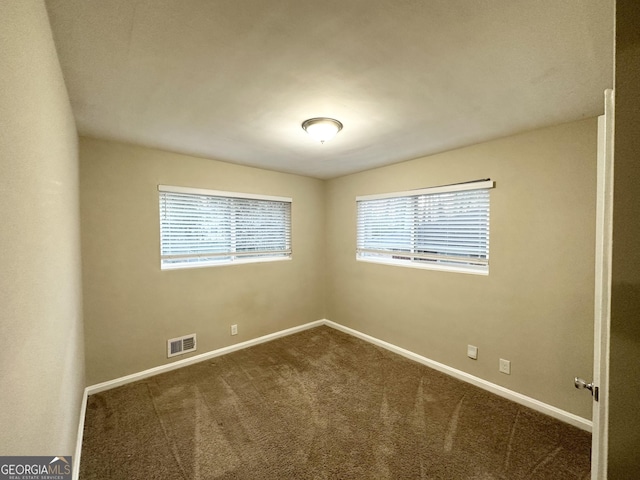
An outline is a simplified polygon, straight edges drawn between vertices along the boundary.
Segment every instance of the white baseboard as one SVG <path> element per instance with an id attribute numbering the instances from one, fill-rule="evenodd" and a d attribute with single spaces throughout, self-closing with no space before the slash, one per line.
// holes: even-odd
<path id="1" fill-rule="evenodd" d="M 114 388 L 146 378 L 177 369 L 209 359 L 273 340 L 325 324 L 325 320 L 319 320 L 313 322 L 290 328 L 253 339 L 211 351 L 173 362 L 136 373 L 97 384 L 87 387 L 88 395 L 90 395 Z"/>
<path id="2" fill-rule="evenodd" d="M 535 399 L 492 383 L 457 369 L 448 366 L 387 342 L 326 319 L 322 319 L 226 347 L 215 350 L 105 382 L 90 386 L 85 389 L 78 432 L 78 437 L 74 461 L 74 480 L 78 478 L 86 404 L 88 396 L 97 393 L 209 359 L 273 340 L 319 326 L 325 325 L 348 334 L 383 348 L 480 388 L 589 432 L 592 432 L 592 421 L 555 407 Z"/>
<path id="3" fill-rule="evenodd" d="M 83 392 L 81 403 L 81 407 L 79 417 L 76 446 L 75 452 L 73 457 L 72 474 L 72 480 L 78 480 L 79 476 L 80 463 L 84 428 L 85 419 L 88 395 L 88 388 L 85 388 Z"/>
<path id="4" fill-rule="evenodd" d="M 507 399 L 572 425 L 588 432 L 592 431 L 592 421 L 563 410 L 480 378 L 438 362 L 353 329 L 325 319 L 323 323 L 328 326 L 366 341 L 429 367 Z"/>

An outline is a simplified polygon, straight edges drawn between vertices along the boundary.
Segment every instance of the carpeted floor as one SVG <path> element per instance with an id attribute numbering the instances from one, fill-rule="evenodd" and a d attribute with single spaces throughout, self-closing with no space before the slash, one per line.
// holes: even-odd
<path id="1" fill-rule="evenodd" d="M 328 327 L 320 327 L 91 396 L 88 401 L 80 475 L 82 480 L 181 479 L 534 479 L 589 479 L 590 434 L 582 431 Z"/>

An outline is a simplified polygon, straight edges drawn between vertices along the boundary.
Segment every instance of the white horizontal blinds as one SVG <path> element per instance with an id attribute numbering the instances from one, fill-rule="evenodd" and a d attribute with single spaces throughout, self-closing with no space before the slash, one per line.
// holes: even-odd
<path id="1" fill-rule="evenodd" d="M 357 245 L 359 253 L 370 252 L 410 252 L 413 246 L 415 213 L 415 197 L 396 197 L 384 199 L 358 202 L 358 221 L 357 228 L 358 232 Z"/>
<path id="2" fill-rule="evenodd" d="M 232 197 L 200 193 L 183 193 L 179 191 L 169 191 L 172 187 L 159 191 L 161 251 L 161 262 L 163 267 L 189 266 L 195 264 L 213 264 L 228 263 L 243 259 L 265 259 L 291 256 L 291 202 L 279 197 L 275 201 L 262 198 L 243 198 L 237 195 Z"/>
<path id="3" fill-rule="evenodd" d="M 415 246 L 417 257 L 433 260 L 462 261 L 467 264 L 473 264 L 484 265 L 488 264 L 489 248 L 489 193 L 487 189 L 428 195 L 416 196 L 417 206 L 416 213 Z"/>
<path id="4" fill-rule="evenodd" d="M 236 252 L 240 253 L 265 254 L 270 254 L 274 253 L 290 255 L 291 251 L 290 240 L 291 231 L 290 226 L 290 211 L 291 204 L 287 202 L 282 202 L 247 199 L 234 199 L 235 235 Z"/>
<path id="5" fill-rule="evenodd" d="M 358 197 L 357 254 L 360 259 L 384 260 L 394 263 L 413 263 L 449 265 L 487 271 L 489 256 L 489 190 L 494 184 L 489 181 L 450 186 L 450 190 L 446 187 L 406 192 L 402 192 L 396 196 L 389 194 L 365 197 Z"/>

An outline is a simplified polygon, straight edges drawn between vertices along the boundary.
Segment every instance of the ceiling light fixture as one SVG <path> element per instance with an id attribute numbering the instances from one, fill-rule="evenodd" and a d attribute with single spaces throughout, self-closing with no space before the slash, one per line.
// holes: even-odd
<path id="1" fill-rule="evenodd" d="M 343 127 L 342 123 L 335 119 L 323 117 L 319 117 L 306 120 L 302 123 L 302 128 L 313 138 L 323 143 L 333 138 Z"/>

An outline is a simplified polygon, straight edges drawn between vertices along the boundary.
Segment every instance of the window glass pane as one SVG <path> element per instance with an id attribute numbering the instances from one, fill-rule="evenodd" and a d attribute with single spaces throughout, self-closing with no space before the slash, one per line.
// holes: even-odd
<path id="1" fill-rule="evenodd" d="M 160 210 L 161 264 L 163 268 L 187 267 L 197 265 L 213 265 L 261 259 L 287 258 L 291 257 L 290 222 L 291 203 L 287 201 L 172 192 L 168 191 L 159 191 Z"/>
<path id="2" fill-rule="evenodd" d="M 438 193 L 426 193 L 394 196 L 386 195 L 382 198 L 358 200 L 357 258 L 396 264 L 430 265 L 448 266 L 479 273 L 488 273 L 489 249 L 489 188 L 472 189 L 448 191 L 444 188 L 438 188 Z"/>

